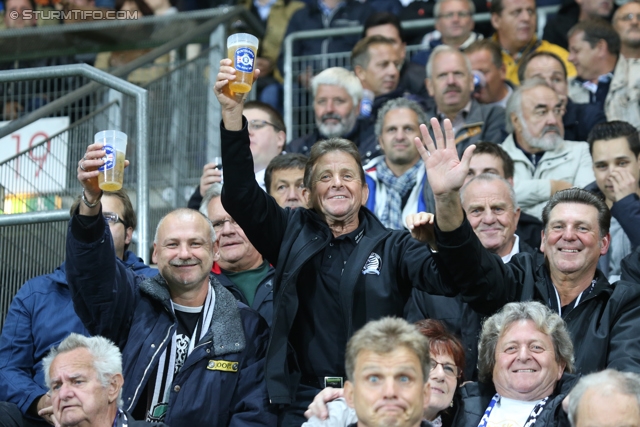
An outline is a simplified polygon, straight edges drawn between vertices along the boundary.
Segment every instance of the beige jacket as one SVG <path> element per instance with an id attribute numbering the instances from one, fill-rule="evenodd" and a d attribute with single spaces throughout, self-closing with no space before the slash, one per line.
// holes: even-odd
<path id="1" fill-rule="evenodd" d="M 608 121 L 616 120 L 620 120 L 628 122 L 640 130 L 640 59 L 628 59 L 620 55 L 613 73 L 614 75 L 610 85 L 609 91 L 605 100 L 604 111 Z M 583 87 L 579 82 L 571 79 L 569 89 L 569 95 L 572 100 L 577 103 L 589 103 L 590 98 L 588 90 Z"/>

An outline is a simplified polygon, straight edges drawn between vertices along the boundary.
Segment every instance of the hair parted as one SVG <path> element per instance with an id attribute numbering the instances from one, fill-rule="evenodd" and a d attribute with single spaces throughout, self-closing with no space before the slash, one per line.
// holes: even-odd
<path id="1" fill-rule="evenodd" d="M 491 54 L 492 62 L 497 68 L 501 68 L 504 64 L 502 56 L 501 48 L 496 42 L 489 38 L 477 40 L 464 49 L 464 53 L 467 55 L 480 51 L 485 50 Z"/>
<path id="2" fill-rule="evenodd" d="M 382 134 L 385 116 L 390 111 L 403 108 L 413 110 L 417 116 L 418 125 L 428 123 L 428 118 L 423 108 L 417 102 L 403 97 L 399 97 L 390 100 L 383 104 L 381 108 L 378 111 L 377 118 L 375 124 L 375 135 L 379 138 Z"/>
<path id="3" fill-rule="evenodd" d="M 266 169 L 264 177 L 266 190 L 268 194 L 271 194 L 272 173 L 282 170 L 297 169 L 304 170 L 308 157 L 302 154 L 296 153 L 287 153 L 275 157 L 271 160 Z"/>
<path id="4" fill-rule="evenodd" d="M 305 188 L 312 192 L 314 185 L 313 178 L 313 174 L 316 164 L 320 158 L 329 153 L 337 151 L 341 151 L 351 156 L 356 162 L 360 175 L 360 179 L 363 186 L 366 185 L 365 175 L 360 154 L 355 144 L 347 139 L 339 138 L 330 138 L 330 139 L 318 141 L 312 146 L 308 160 L 305 167 L 304 180 Z"/>
<path id="5" fill-rule="evenodd" d="M 351 65 L 354 70 L 357 65 L 364 69 L 367 69 L 370 59 L 369 47 L 378 44 L 384 44 L 393 46 L 394 42 L 392 39 L 379 35 L 375 35 L 368 37 L 366 37 L 358 41 L 352 50 L 351 55 Z"/>
<path id="6" fill-rule="evenodd" d="M 358 354 L 365 350 L 384 355 L 392 352 L 400 347 L 404 347 L 415 354 L 420 361 L 423 373 L 423 382 L 428 382 L 430 367 L 429 340 L 419 332 L 416 326 L 409 323 L 403 319 L 392 317 L 385 317 L 381 319 L 369 322 L 355 333 L 349 340 L 347 344 L 345 362 L 346 374 L 349 381 L 354 381 L 355 366 Z"/>
<path id="7" fill-rule="evenodd" d="M 553 195 L 543 209 L 542 213 L 543 229 L 546 234 L 548 232 L 547 228 L 551 212 L 558 204 L 565 203 L 571 203 L 592 206 L 597 210 L 598 216 L 599 234 L 600 238 L 606 236 L 610 229 L 611 215 L 610 211 L 605 202 L 597 196 L 589 191 L 574 187 L 564 190 L 559 191 Z"/>

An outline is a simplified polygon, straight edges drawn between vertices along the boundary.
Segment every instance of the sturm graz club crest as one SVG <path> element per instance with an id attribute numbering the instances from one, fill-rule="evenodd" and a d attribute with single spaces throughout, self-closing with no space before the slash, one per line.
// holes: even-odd
<path id="1" fill-rule="evenodd" d="M 380 275 L 382 261 L 380 256 L 373 251 L 369 256 L 362 270 L 362 274 L 373 274 Z"/>

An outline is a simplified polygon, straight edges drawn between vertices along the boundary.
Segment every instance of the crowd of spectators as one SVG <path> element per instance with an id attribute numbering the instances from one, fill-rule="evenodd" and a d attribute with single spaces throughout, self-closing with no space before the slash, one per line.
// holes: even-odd
<path id="1" fill-rule="evenodd" d="M 125 425 L 128 418 L 176 427 L 219 426 L 299 426 L 311 415 L 310 425 L 375 426 L 379 409 L 372 396 L 393 394 L 404 411 L 403 426 L 582 425 L 593 416 L 587 402 L 617 399 L 620 417 L 640 419 L 640 232 L 640 3 L 584 0 L 564 4 L 538 39 L 535 0 L 493 0 L 489 7 L 493 35 L 474 31 L 474 1 L 438 0 L 430 9 L 436 19 L 436 31 L 422 35 L 422 49 L 410 58 L 399 15 L 421 1 L 257 0 L 244 3 L 265 27 L 258 58 L 257 102 L 229 92 L 228 85 L 236 76 L 229 59 L 222 60 L 213 89 L 221 107 L 221 160 L 206 164 L 189 204 L 164 216 L 155 232 L 152 269 L 127 250 L 137 223 L 127 192 L 101 192 L 96 179 L 105 153 L 99 144 L 89 145 L 76 170 L 83 192 L 71 209 L 65 261 L 55 272 L 26 281 L 13 300 L 0 337 L 0 427 L 80 426 L 74 411 L 83 410 L 85 426 Z M 314 130 L 294 139 L 282 119 L 283 37 L 296 31 L 363 25 L 363 34 L 301 40 L 293 45 L 294 56 L 313 55 L 308 67 L 291 69 L 298 89 L 310 91 Z M 157 15 L 223 4 L 137 0 L 86 4 L 81 7 L 137 8 Z M 373 389 L 397 368 L 407 389 Z M 111 371 L 100 368 L 93 347 L 115 352 Z M 351 52 L 348 67 L 327 67 L 326 54 Z M 4 0 L 5 12 L 38 7 L 26 0 Z M 104 412 L 96 411 L 79 383 L 86 379 Z M 26 106 L 5 101 L 3 115 L 15 119 Z M 35 24 L 5 16 L 6 28 Z M 112 65 L 131 59 L 113 53 L 106 61 Z M 429 345 L 409 323 L 384 316 L 402 317 L 417 324 Z M 95 335 L 110 339 L 94 343 L 82 337 Z M 344 393 L 344 401 L 324 406 Z"/>

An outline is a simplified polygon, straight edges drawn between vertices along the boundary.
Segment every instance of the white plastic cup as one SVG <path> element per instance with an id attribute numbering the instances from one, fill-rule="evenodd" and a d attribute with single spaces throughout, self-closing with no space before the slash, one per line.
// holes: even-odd
<path id="1" fill-rule="evenodd" d="M 231 91 L 238 93 L 248 93 L 251 89 L 253 82 L 254 66 L 259 44 L 258 40 L 255 36 L 245 33 L 239 33 L 229 36 L 227 40 L 228 58 L 233 61 L 233 66 L 236 70 L 236 81 L 230 82 L 229 87 Z"/>
<path id="2" fill-rule="evenodd" d="M 127 134 L 116 130 L 106 130 L 95 133 L 94 142 L 102 144 L 106 153 L 104 158 L 105 164 L 99 168 L 98 182 L 100 188 L 104 191 L 116 191 L 121 189 L 123 185 L 125 159 L 127 143 Z"/>

